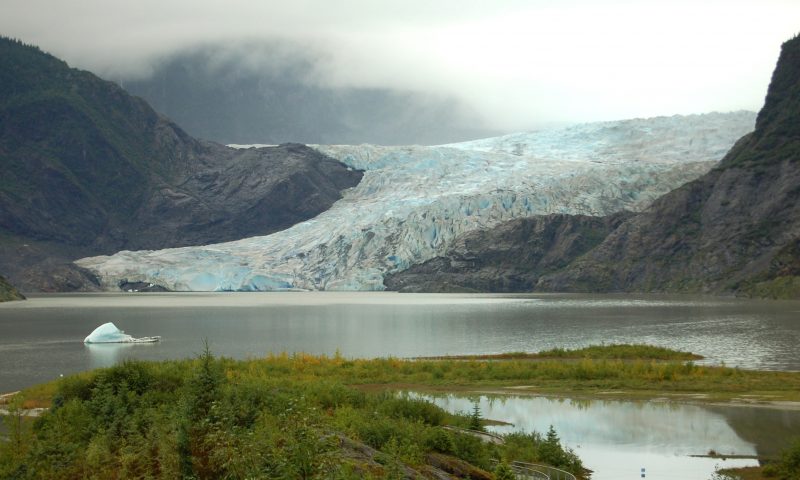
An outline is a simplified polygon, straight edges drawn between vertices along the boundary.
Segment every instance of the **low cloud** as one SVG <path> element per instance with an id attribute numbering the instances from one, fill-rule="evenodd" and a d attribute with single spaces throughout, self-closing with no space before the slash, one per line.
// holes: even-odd
<path id="1" fill-rule="evenodd" d="M 4 0 L 0 32 L 37 45 L 77 66 L 111 78 L 146 78 L 157 65 L 176 54 L 203 45 L 217 46 L 217 51 L 248 52 L 245 68 L 271 68 L 295 64 L 298 56 L 309 62 L 304 81 L 324 86 L 386 88 L 452 96 L 481 112 L 495 129 L 519 130 L 550 122 L 573 122 L 673 114 L 760 108 L 782 42 L 797 33 L 800 23 L 800 2 L 788 1 L 643 2 L 639 1 L 491 2 L 462 0 L 385 2 L 367 0 L 270 2 L 193 0 L 114 2 L 102 0 Z"/>

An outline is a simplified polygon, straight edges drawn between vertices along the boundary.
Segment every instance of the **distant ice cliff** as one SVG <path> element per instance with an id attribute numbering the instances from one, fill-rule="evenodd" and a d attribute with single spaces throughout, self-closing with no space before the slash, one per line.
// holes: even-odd
<path id="1" fill-rule="evenodd" d="M 81 259 L 75 263 L 96 272 L 107 289 L 116 290 L 120 281 L 152 283 L 180 291 L 245 290 L 383 290 L 383 275 L 440 255 L 457 235 L 474 229 L 491 227 L 508 219 L 554 213 L 603 215 L 622 210 L 642 210 L 659 196 L 707 172 L 740 137 L 754 129 L 755 113 L 735 112 L 593 123 L 433 147 L 337 146 L 314 146 L 320 151 L 366 173 L 361 182 L 328 210 L 315 218 L 271 235 L 206 246 L 132 252 Z"/>

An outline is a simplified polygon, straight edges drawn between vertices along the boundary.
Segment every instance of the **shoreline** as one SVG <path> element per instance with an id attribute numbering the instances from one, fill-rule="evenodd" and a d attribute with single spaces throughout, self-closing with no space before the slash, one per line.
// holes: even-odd
<path id="1" fill-rule="evenodd" d="M 411 390 L 424 393 L 447 394 L 473 394 L 491 396 L 512 396 L 601 401 L 663 403 L 723 407 L 768 409 L 782 411 L 800 411 L 800 401 L 780 400 L 766 400 L 764 395 L 744 394 L 725 400 L 710 397 L 710 393 L 659 392 L 656 396 L 653 392 L 615 391 L 582 392 L 559 390 L 532 390 L 537 387 L 524 385 L 501 387 L 451 386 L 442 386 L 419 384 L 355 384 L 348 387 L 367 391 L 382 390 Z M 0 393 L 0 415 L 8 415 L 10 411 L 2 407 L 9 404 L 12 398 L 23 391 Z M 32 408 L 23 410 L 26 416 L 38 416 L 48 408 Z"/>
<path id="2" fill-rule="evenodd" d="M 531 386 L 516 386 L 483 388 L 472 386 L 439 386 L 419 384 L 362 384 L 350 386 L 357 389 L 372 390 L 405 390 L 437 394 L 453 394 L 497 396 L 512 396 L 601 401 L 665 403 L 706 406 L 732 407 L 743 408 L 759 408 L 783 411 L 800 411 L 800 401 L 778 400 L 758 400 L 743 398 L 750 394 L 733 397 L 728 400 L 723 400 L 707 397 L 711 394 L 693 394 L 673 392 L 662 392 L 658 395 L 653 395 L 648 392 L 616 391 L 588 392 L 578 392 L 559 390 L 530 390 Z"/>
<path id="3" fill-rule="evenodd" d="M 564 398 L 593 401 L 646 402 L 653 404 L 688 404 L 723 407 L 745 407 L 800 412 L 800 375 L 794 373 L 694 365 L 697 354 L 644 344 L 610 344 L 571 349 L 556 348 L 535 353 L 513 352 L 481 358 L 475 356 L 441 357 L 437 360 L 403 359 L 391 357 L 372 359 L 348 359 L 338 355 L 284 354 L 241 360 L 221 357 L 226 369 L 234 376 L 248 371 L 255 380 L 274 370 L 281 376 L 297 380 L 313 381 L 323 378 L 335 381 L 343 386 L 366 391 L 387 390 L 463 395 L 509 395 L 548 398 Z M 16 404 L 26 410 L 49 407 L 62 384 L 57 378 L 0 395 L 0 407 Z M 187 359 L 180 361 L 142 361 L 141 367 L 154 372 L 191 366 L 194 360 Z M 97 373 L 87 372 L 75 374 L 87 382 Z"/>

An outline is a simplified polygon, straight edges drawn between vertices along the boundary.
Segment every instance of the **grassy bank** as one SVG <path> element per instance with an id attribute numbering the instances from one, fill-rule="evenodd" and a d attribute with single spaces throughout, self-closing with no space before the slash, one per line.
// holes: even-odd
<path id="1" fill-rule="evenodd" d="M 14 397 L 10 410 L 48 406 L 52 410 L 37 421 L 9 423 L 9 437 L 0 454 L 0 478 L 107 478 L 93 472 L 115 472 L 111 478 L 370 478 L 435 477 L 445 472 L 460 478 L 491 478 L 492 461 L 503 459 L 550 463 L 581 473 L 580 460 L 561 448 L 557 435 L 507 435 L 505 445 L 493 445 L 441 427 L 476 425 L 468 415 L 451 415 L 425 401 L 399 397 L 393 391 L 435 389 L 453 391 L 503 390 L 595 396 L 610 393 L 630 396 L 701 395 L 710 401 L 737 398 L 800 401 L 800 373 L 747 371 L 734 368 L 696 366 L 687 354 L 650 347 L 613 345 L 570 351 L 555 349 L 536 358 L 444 359 L 434 360 L 368 359 L 284 354 L 249 360 L 213 359 L 209 353 L 196 359 L 158 362 L 128 362 L 113 368 L 83 373 L 31 388 Z"/>
<path id="2" fill-rule="evenodd" d="M 617 359 L 543 360 L 534 362 L 523 359 L 496 361 L 474 360 L 429 360 L 409 361 L 390 358 L 366 360 L 355 360 L 336 357 L 301 355 L 279 355 L 243 362 L 230 362 L 228 370 L 230 377 L 259 377 L 263 378 L 288 377 L 312 381 L 324 379 L 333 379 L 349 385 L 400 385 L 451 388 L 503 388 L 524 386 L 526 390 L 548 393 L 570 393 L 624 392 L 634 395 L 694 394 L 703 395 L 710 400 L 723 400 L 744 396 L 768 398 L 772 400 L 800 401 L 800 373 L 748 371 L 735 368 L 712 366 L 698 366 L 690 362 L 666 361 L 647 359 Z"/>
<path id="3" fill-rule="evenodd" d="M 221 358 L 220 365 L 229 381 L 273 381 L 279 379 L 306 382 L 332 381 L 351 386 L 390 387 L 419 387 L 456 390 L 484 388 L 514 388 L 518 391 L 573 394 L 618 393 L 635 396 L 700 395 L 709 400 L 727 400 L 735 397 L 762 398 L 774 401 L 800 401 L 800 372 L 754 371 L 722 366 L 700 366 L 682 359 L 692 358 L 690 354 L 653 347 L 611 345 L 590 347 L 573 351 L 559 349 L 544 353 L 533 362 L 529 358 L 481 359 L 404 360 L 395 358 L 351 359 L 336 355 L 332 357 L 303 354 L 282 354 L 241 361 Z M 63 382 L 77 381 L 93 374 L 87 373 L 71 377 L 67 380 L 40 385 L 26 391 L 26 408 L 47 406 Z M 167 371 L 179 371 L 196 367 L 197 360 L 159 362 L 155 368 Z M 634 351 L 640 352 L 640 356 L 630 355 Z M 676 357 L 682 360 L 663 360 Z"/>
<path id="4" fill-rule="evenodd" d="M 71 377 L 20 393 L 8 407 L 14 412 L 32 401 L 50 403 L 50 412 L 31 422 L 13 414 L 9 418 L 9 441 L 0 443 L 0 478 L 40 479 L 116 478 L 288 478 L 348 479 L 365 478 L 464 478 L 492 480 L 496 462 L 519 460 L 553 465 L 581 474 L 583 470 L 579 458 L 562 448 L 556 432 L 505 435 L 503 444 L 488 443 L 457 428 L 481 428 L 480 413 L 453 415 L 426 401 L 389 392 L 369 392 L 349 387 L 340 382 L 346 375 L 323 376 L 325 372 L 350 370 L 345 360 L 306 356 L 278 357 L 261 361 L 236 362 L 205 355 L 198 359 L 178 362 L 132 362 Z"/>

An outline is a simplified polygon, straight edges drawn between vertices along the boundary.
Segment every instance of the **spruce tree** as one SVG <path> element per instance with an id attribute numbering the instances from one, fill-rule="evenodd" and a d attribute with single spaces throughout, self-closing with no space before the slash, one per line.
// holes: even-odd
<path id="1" fill-rule="evenodd" d="M 474 400 L 472 412 L 470 417 L 470 421 L 469 428 L 473 430 L 484 432 L 486 430 L 482 424 L 481 412 L 478 400 Z"/>

